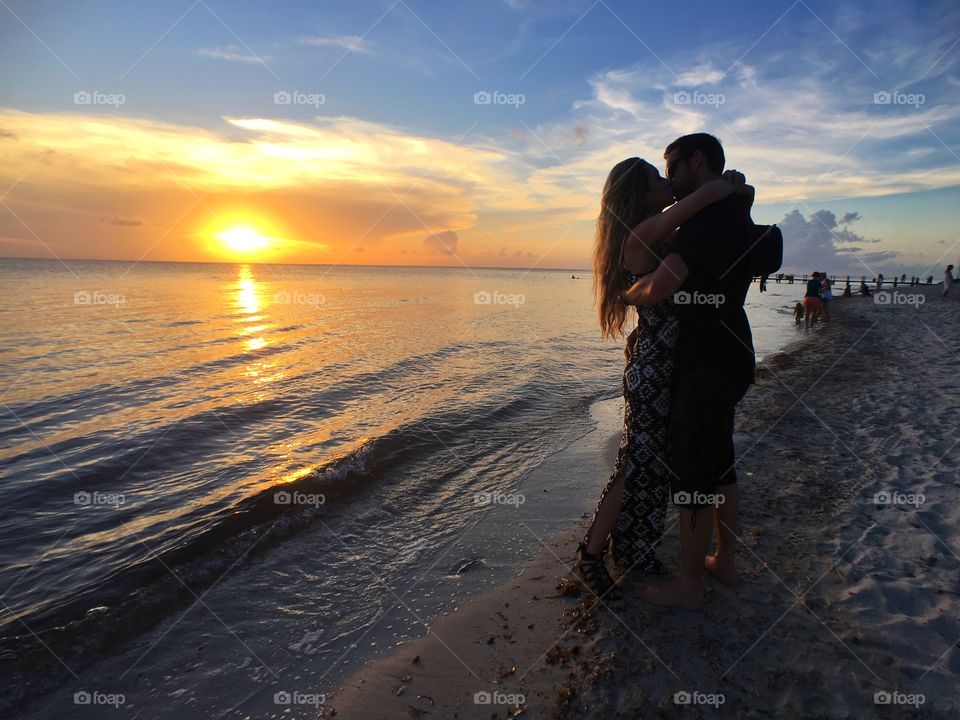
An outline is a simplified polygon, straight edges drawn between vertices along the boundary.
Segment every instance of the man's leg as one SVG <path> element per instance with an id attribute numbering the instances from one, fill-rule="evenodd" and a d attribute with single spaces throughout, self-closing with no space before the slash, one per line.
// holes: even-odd
<path id="1" fill-rule="evenodd" d="M 738 533 L 740 494 L 737 481 L 735 448 L 733 440 L 735 424 L 735 407 L 745 394 L 748 386 L 741 386 L 741 390 L 734 392 L 729 399 L 731 403 L 729 407 L 718 419 L 722 429 L 722 441 L 716 471 L 717 485 L 714 492 L 718 497 L 718 505 L 714 513 L 717 530 L 717 545 L 716 554 L 705 558 L 704 567 L 726 585 L 732 587 L 740 583 L 735 564 L 735 552 Z"/>
<path id="2" fill-rule="evenodd" d="M 721 451 L 717 441 L 722 436 L 717 433 L 715 412 L 711 410 L 716 404 L 713 395 L 719 385 L 712 373 L 697 369 L 678 378 L 675 395 L 672 400 L 670 431 L 671 461 L 675 475 L 672 489 L 674 502 L 680 506 L 681 567 L 678 578 L 668 582 L 644 585 L 638 588 L 638 595 L 645 601 L 658 605 L 697 610 L 703 607 L 703 582 L 704 558 L 709 548 L 713 524 L 712 509 L 706 506 L 692 511 L 693 494 L 704 490 L 699 484 L 712 473 Z M 681 502 L 677 496 L 691 496 Z"/>
<path id="3" fill-rule="evenodd" d="M 696 524 L 691 527 L 694 511 L 686 508 L 680 508 L 681 567 L 679 576 L 676 580 L 660 583 L 642 585 L 638 590 L 639 596 L 645 601 L 656 605 L 694 610 L 700 610 L 703 606 L 703 582 L 704 558 L 709 548 L 712 535 L 712 520 L 710 508 L 701 508 L 696 511 Z"/>
<path id="4" fill-rule="evenodd" d="M 737 484 L 731 484 L 717 487 L 717 494 L 723 497 L 723 501 L 714 512 L 717 530 L 717 541 L 716 554 L 705 558 L 704 567 L 726 585 L 732 587 L 740 583 L 735 564 L 735 548 L 739 531 L 738 523 L 739 513 L 739 489 Z"/>

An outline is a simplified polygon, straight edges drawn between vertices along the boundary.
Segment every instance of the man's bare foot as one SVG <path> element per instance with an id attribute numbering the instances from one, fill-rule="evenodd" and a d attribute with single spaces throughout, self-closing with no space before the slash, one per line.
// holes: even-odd
<path id="1" fill-rule="evenodd" d="M 700 581 L 692 582 L 680 579 L 668 582 L 640 585 L 637 589 L 637 594 L 644 601 L 655 605 L 667 607 L 675 607 L 699 612 L 703 607 L 703 589 Z"/>
<path id="2" fill-rule="evenodd" d="M 717 555 L 704 557 L 704 568 L 713 575 L 723 584 L 729 587 L 736 587 L 739 583 L 739 577 L 732 558 L 728 561 L 720 562 Z"/>

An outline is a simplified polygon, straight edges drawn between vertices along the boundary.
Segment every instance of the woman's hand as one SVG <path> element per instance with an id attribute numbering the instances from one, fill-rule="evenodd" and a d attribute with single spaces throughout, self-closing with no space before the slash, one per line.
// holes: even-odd
<path id="1" fill-rule="evenodd" d="M 725 198 L 736 192 L 736 187 L 733 182 L 724 178 L 709 181 L 702 186 L 702 191 L 708 195 L 708 199 L 711 203 Z"/>
<path id="2" fill-rule="evenodd" d="M 725 181 L 733 185 L 735 191 L 740 191 L 746 184 L 745 175 L 734 169 L 732 169 L 724 172 L 721 177 Z"/>
<path id="3" fill-rule="evenodd" d="M 624 349 L 624 355 L 627 363 L 629 364 L 632 359 L 634 345 L 639 328 L 635 328 L 627 337 Z"/>

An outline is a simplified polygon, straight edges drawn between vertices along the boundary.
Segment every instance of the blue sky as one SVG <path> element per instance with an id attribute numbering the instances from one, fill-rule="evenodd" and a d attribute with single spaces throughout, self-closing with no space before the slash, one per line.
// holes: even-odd
<path id="1" fill-rule="evenodd" d="M 207 191 L 212 201 L 196 209 L 214 218 L 244 202 L 259 204 L 300 243 L 300 259 L 319 262 L 388 262 L 565 267 L 586 267 L 596 203 L 606 172 L 620 159 L 639 154 L 662 168 L 662 148 L 681 133 L 706 130 L 722 138 L 730 166 L 744 171 L 759 190 L 756 219 L 771 222 L 790 216 L 787 263 L 864 274 L 896 267 L 912 273 L 960 260 L 960 6 L 953 2 L 692 2 L 679 5 L 618 2 L 414 2 L 271 3 L 177 0 L 155 3 L 4 1 L 0 9 L 1 129 L 6 129 L 4 188 L 26 173 L 0 207 L 0 254 L 103 256 L 142 246 L 158 259 L 182 257 L 202 218 L 180 219 L 178 202 Z M 364 234 L 362 219 L 395 201 L 414 178 L 407 214 Z M 344 136 L 351 139 L 345 169 L 321 163 L 312 177 L 303 161 Z M 141 196 L 123 170 L 133 162 L 174 168 Z M 305 189 L 314 195 L 330 232 L 320 240 L 311 226 Z M 264 164 L 263 154 L 297 158 L 297 170 L 282 177 Z M 76 104 L 75 92 L 122 95 L 122 104 Z M 479 90 L 522 97 L 523 103 L 476 105 Z M 322 104 L 276 104 L 279 90 L 322 99 Z M 199 159 L 220 163 L 225 177 L 216 183 Z M 82 225 L 85 216 L 92 227 L 67 239 L 63 228 Z M 157 244 L 148 229 L 177 225 Z M 87 195 L 69 189 L 79 183 L 98 199 L 94 214 Z M 445 245 L 426 240 L 439 233 L 451 233 Z M 257 171 L 271 176 L 262 188 L 254 182 Z M 211 151 L 196 150 L 201 137 Z"/>

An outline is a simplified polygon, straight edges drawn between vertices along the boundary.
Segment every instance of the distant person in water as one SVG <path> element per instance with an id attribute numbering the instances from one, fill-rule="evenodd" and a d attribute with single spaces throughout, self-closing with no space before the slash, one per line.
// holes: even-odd
<path id="1" fill-rule="evenodd" d="M 820 292 L 822 285 L 819 272 L 814 271 L 808 283 L 805 296 L 803 301 L 805 313 L 805 327 L 810 328 L 816 321 L 821 307 Z"/>
<path id="2" fill-rule="evenodd" d="M 848 280 L 844 288 L 843 293 L 843 297 L 851 297 L 852 295 L 852 291 L 851 286 L 849 280 Z"/>
<path id="3" fill-rule="evenodd" d="M 603 600 L 619 599 L 621 593 L 603 558 L 609 548 L 622 574 L 634 569 L 660 575 L 666 571 L 654 554 L 663 534 L 669 483 L 667 448 L 670 395 L 674 374 L 674 351 L 680 327 L 670 295 L 637 310 L 638 325 L 628 338 L 625 353 L 627 361 L 623 376 L 624 422 L 615 469 L 603 489 L 587 533 L 577 548 L 577 569 L 585 584 Z M 713 180 L 674 204 L 673 189 L 652 164 L 634 156 L 615 165 L 604 184 L 595 238 L 593 281 L 602 335 L 606 338 L 620 336 L 630 310 L 620 295 L 637 280 L 655 270 L 670 248 L 678 227 L 704 208 L 735 193 L 735 182 L 744 194 L 742 175 Z M 667 172 L 675 171 L 675 164 L 667 164 Z"/>
<path id="4" fill-rule="evenodd" d="M 944 274 L 942 298 L 946 299 L 954 280 L 952 272 L 954 267 L 953 265 L 948 265 Z"/>
<path id="5" fill-rule="evenodd" d="M 867 297 L 871 297 L 872 294 L 866 282 L 862 280 L 861 283 L 859 293 L 862 296 Z"/>

